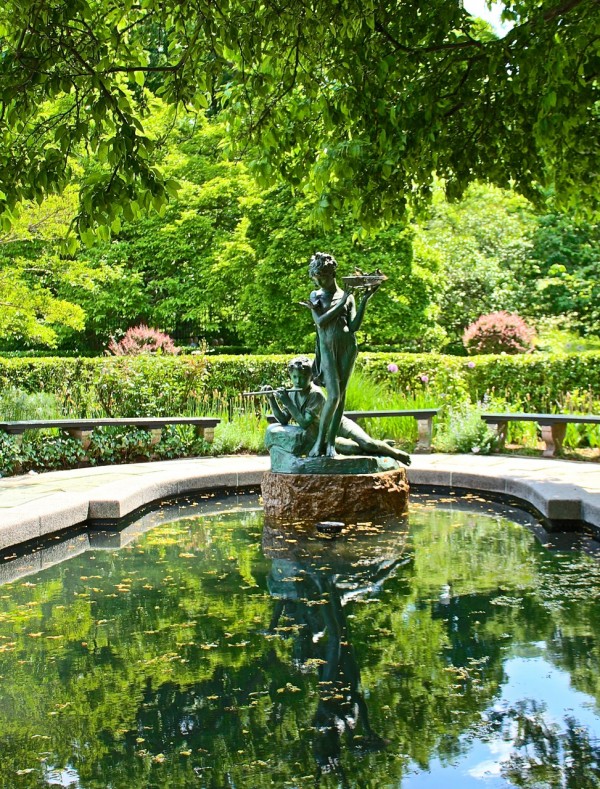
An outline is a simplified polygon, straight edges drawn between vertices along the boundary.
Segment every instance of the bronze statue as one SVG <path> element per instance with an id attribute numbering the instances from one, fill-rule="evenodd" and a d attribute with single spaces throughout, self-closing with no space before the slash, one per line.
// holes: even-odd
<path id="1" fill-rule="evenodd" d="M 289 433 L 288 438 L 294 443 L 286 446 L 293 453 L 309 454 L 318 441 L 323 422 L 323 415 L 330 397 L 325 398 L 323 391 L 310 380 L 314 377 L 313 364 L 309 358 L 300 355 L 289 362 L 288 369 L 293 385 L 292 389 L 280 388 L 274 390 L 266 386 L 260 393 L 269 397 L 273 414 L 280 425 L 287 425 L 293 420 L 302 430 L 300 437 L 295 433 Z M 371 455 L 394 458 L 406 465 L 410 465 L 410 456 L 389 442 L 377 440 L 368 435 L 360 426 L 342 414 L 338 422 L 337 433 L 334 439 L 334 450 L 341 455 Z M 274 436 L 267 435 L 267 445 L 269 448 Z"/>
<path id="2" fill-rule="evenodd" d="M 300 302 L 310 309 L 317 328 L 316 352 L 313 377 L 317 384 L 323 384 L 327 391 L 327 398 L 321 411 L 318 429 L 314 444 L 307 453 L 309 457 L 327 456 L 336 457 L 336 441 L 343 415 L 347 387 L 357 355 L 356 332 L 360 329 L 367 303 L 385 278 L 382 274 L 365 276 L 360 271 L 351 285 L 362 288 L 363 294 L 357 306 L 351 290 L 341 290 L 336 281 L 337 263 L 332 255 L 316 252 L 309 263 L 309 274 L 318 286 L 318 290 L 312 291 L 307 302 Z"/>

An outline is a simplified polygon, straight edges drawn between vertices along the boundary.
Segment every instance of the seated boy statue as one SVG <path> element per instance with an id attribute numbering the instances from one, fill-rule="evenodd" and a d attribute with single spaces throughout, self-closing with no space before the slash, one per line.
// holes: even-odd
<path id="1" fill-rule="evenodd" d="M 312 361 L 304 356 L 298 356 L 291 360 L 288 366 L 289 374 L 293 384 L 293 389 L 289 390 L 282 388 L 273 390 L 269 387 L 263 387 L 263 391 L 271 392 L 269 399 L 273 414 L 279 424 L 286 426 L 292 419 L 300 428 L 294 453 L 306 454 L 314 444 L 318 431 L 320 414 L 326 399 L 322 389 L 312 382 Z M 411 460 L 409 455 L 396 447 L 390 442 L 377 440 L 371 437 L 356 423 L 344 416 L 342 418 L 335 445 L 336 452 L 343 455 L 374 455 L 394 458 L 406 465 L 410 465 Z M 274 435 L 270 437 L 268 432 L 267 437 L 267 446 L 275 444 Z"/>

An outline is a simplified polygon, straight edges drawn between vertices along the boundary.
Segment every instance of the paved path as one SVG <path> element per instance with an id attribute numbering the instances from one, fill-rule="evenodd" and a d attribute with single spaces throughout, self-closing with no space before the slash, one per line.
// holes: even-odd
<path id="1" fill-rule="evenodd" d="M 0 549 L 4 548 L 93 519 L 98 520 L 116 520 L 153 501 L 190 491 L 258 485 L 269 464 L 268 457 L 239 455 L 215 458 L 187 459 L 62 471 L 0 479 Z M 431 454 L 413 456 L 413 464 L 408 470 L 409 483 L 424 484 L 506 494 L 530 503 L 549 519 L 588 522 L 600 534 L 600 468 L 599 464 L 526 457 Z"/>

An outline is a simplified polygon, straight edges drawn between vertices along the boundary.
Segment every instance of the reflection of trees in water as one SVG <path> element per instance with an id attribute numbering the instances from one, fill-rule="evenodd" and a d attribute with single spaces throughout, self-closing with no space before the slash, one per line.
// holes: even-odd
<path id="1" fill-rule="evenodd" d="M 369 712 L 361 687 L 360 672 L 344 607 L 347 602 L 380 591 L 385 581 L 410 559 L 403 556 L 404 538 L 399 541 L 397 531 L 392 542 L 389 534 L 379 533 L 384 538 L 379 545 L 370 543 L 371 551 L 356 546 L 348 553 L 336 551 L 331 543 L 323 550 L 323 542 L 311 545 L 306 535 L 287 531 L 278 531 L 265 526 L 263 537 L 263 548 L 273 559 L 268 581 L 269 590 L 276 600 L 269 631 L 285 635 L 292 632 L 294 661 L 301 672 L 316 667 L 319 680 L 319 697 L 313 720 L 313 751 L 317 765 L 317 779 L 323 774 L 335 771 L 344 786 L 350 786 L 342 762 L 342 742 L 356 755 L 381 750 L 388 742 L 373 730 L 369 718 Z M 378 534 L 379 529 L 371 525 L 371 531 Z"/>
<path id="2" fill-rule="evenodd" d="M 360 525 L 332 541 L 305 534 L 264 529 L 265 557 L 261 556 L 258 515 L 158 528 L 120 553 L 97 554 L 93 562 L 78 558 L 33 579 L 36 585 L 14 584 L 0 606 L 0 758 L 7 774 L 39 764 L 40 752 L 52 752 L 46 764 L 74 765 L 85 789 L 234 785 L 246 789 L 290 785 L 310 785 L 317 769 L 321 786 L 399 786 L 410 763 L 426 770 L 435 756 L 445 764 L 469 750 L 473 738 L 490 740 L 480 714 L 490 706 L 505 678 L 503 664 L 513 645 L 547 640 L 547 657 L 571 670 L 576 686 L 599 694 L 597 584 L 590 584 L 586 568 L 532 547 L 527 534 L 508 525 L 431 513 L 411 524 L 411 544 L 406 543 L 406 524 Z M 527 743 L 504 768 L 523 775 L 512 783 L 532 789 L 536 773 L 543 789 L 588 789 L 597 775 L 598 751 L 574 723 L 564 735 L 551 731 L 529 706 L 525 712 L 506 714 L 490 735 L 511 743 L 518 724 Z M 573 593 L 560 584 L 567 563 L 572 567 Z"/>
<path id="3" fill-rule="evenodd" d="M 529 699 L 502 710 L 495 710 L 490 716 L 488 725 L 491 734 L 513 742 L 515 750 L 503 764 L 502 775 L 514 785 L 523 789 L 595 789 L 600 786 L 600 743 L 591 740 L 587 731 L 572 717 L 566 716 L 563 724 L 548 720 L 543 706 Z"/>

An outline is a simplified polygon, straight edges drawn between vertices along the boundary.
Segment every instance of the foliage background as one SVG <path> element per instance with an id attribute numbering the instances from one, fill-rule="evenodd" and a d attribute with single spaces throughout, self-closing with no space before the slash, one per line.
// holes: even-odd
<path id="1" fill-rule="evenodd" d="M 287 355 L 206 356 L 184 355 L 179 357 L 151 357 L 0 359 L 0 392 L 13 386 L 28 392 L 48 392 L 56 395 L 63 413 L 79 417 L 92 416 L 166 416 L 193 412 L 206 413 L 228 398 L 237 398 L 243 391 L 254 390 L 267 383 L 275 386 L 287 382 Z M 482 356 L 475 359 L 437 354 L 403 354 L 374 352 L 359 354 L 356 371 L 396 393 L 425 395 L 438 406 L 470 398 L 474 403 L 487 395 L 506 399 L 516 410 L 521 407 L 529 411 L 557 411 L 563 409 L 567 393 L 579 390 L 600 391 L 600 352 L 508 356 Z M 391 363 L 399 369 L 392 373 L 387 369 Z"/>
<path id="2" fill-rule="evenodd" d="M 64 242 L 76 211 L 75 186 L 59 197 L 25 207 L 18 220 L 0 241 L 0 348 L 6 352 L 54 348 L 63 353 L 98 354 L 104 350 L 113 336 L 118 340 L 129 327 L 144 323 L 171 334 L 181 346 L 210 345 L 254 352 L 307 351 L 313 346 L 313 328 L 308 311 L 296 305 L 312 289 L 306 266 L 314 250 L 332 251 L 340 262 L 340 275 L 380 267 L 390 278 L 370 306 L 361 339 L 361 348 L 464 353 L 461 340 L 463 329 L 482 314 L 498 310 L 515 311 L 534 322 L 549 318 L 554 328 L 592 336 L 600 331 L 596 289 L 600 271 L 600 232 L 594 223 L 556 212 L 548 195 L 548 213 L 537 213 L 528 201 L 512 192 L 481 184 L 472 185 L 460 202 L 447 203 L 442 183 L 433 186 L 432 204 L 427 211 L 365 234 L 355 216 L 340 209 L 326 226 L 316 223 L 310 199 L 288 185 L 258 187 L 245 160 L 228 161 L 221 156 L 226 127 L 222 120 L 198 116 L 178 118 L 158 99 L 152 99 L 146 124 L 151 135 L 162 140 L 161 166 L 180 189 L 161 209 L 119 218 L 107 240 L 68 249 Z M 93 159 L 82 159 L 82 168 L 98 166 Z"/>

